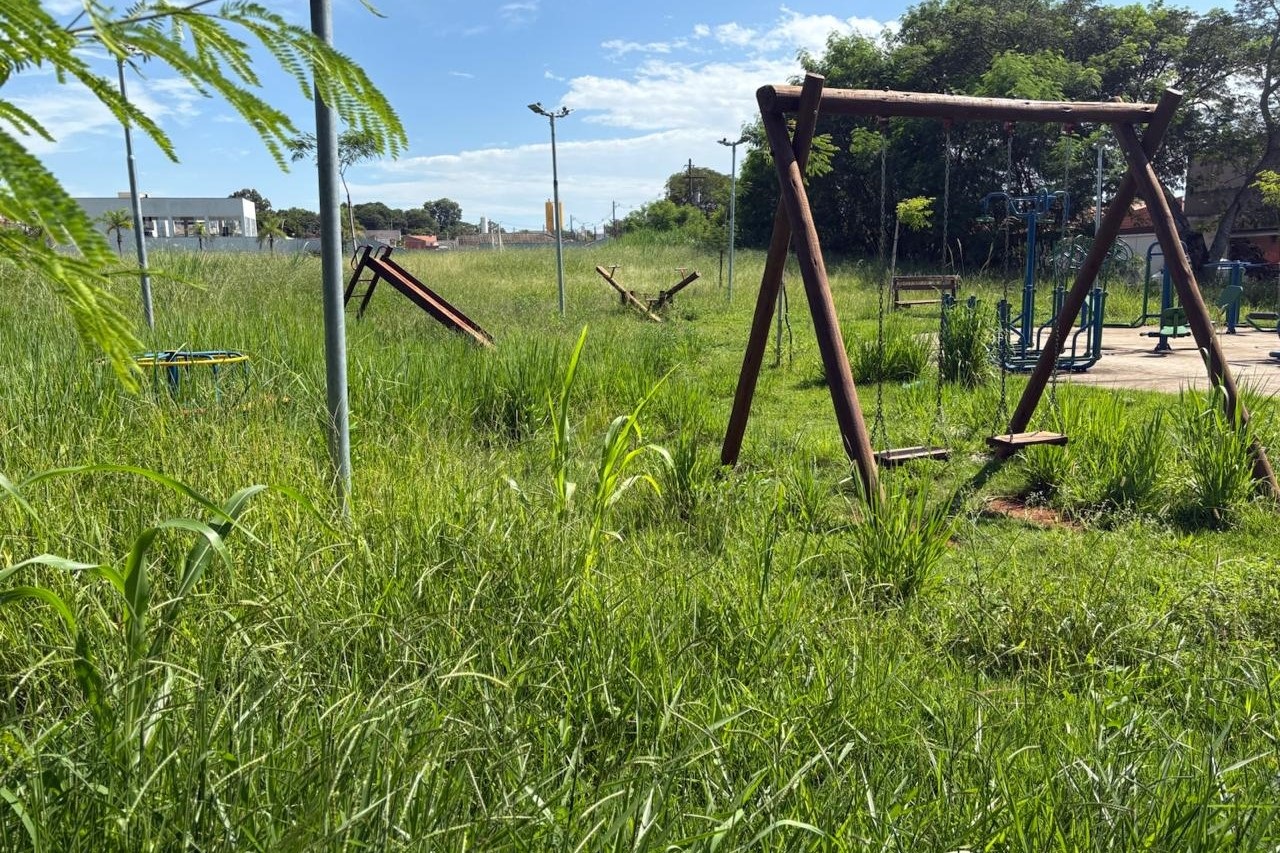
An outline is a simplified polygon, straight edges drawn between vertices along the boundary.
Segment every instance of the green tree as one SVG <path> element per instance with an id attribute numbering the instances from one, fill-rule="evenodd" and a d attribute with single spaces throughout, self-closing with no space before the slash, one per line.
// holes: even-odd
<path id="1" fill-rule="evenodd" d="M 69 24 L 60 23 L 38 0 L 8 0 L 0 5 L 0 89 L 16 75 L 37 68 L 65 85 L 84 89 L 119 120 L 140 130 L 172 161 L 178 156 L 166 132 L 141 108 L 120 95 L 115 82 L 90 66 L 91 56 L 104 53 L 131 66 L 137 57 L 171 69 L 199 93 L 220 96 L 254 128 L 275 161 L 282 167 L 298 131 L 288 116 L 262 95 L 256 63 L 261 56 L 269 57 L 309 96 L 314 88 L 346 124 L 368 135 L 379 152 L 395 155 L 407 144 L 404 129 L 386 98 L 358 66 L 285 17 L 255 2 L 234 2 L 212 7 L 208 0 L 177 4 L 160 0 L 140 0 L 121 12 L 110 6 L 86 2 Z M 64 301 L 81 336 L 104 351 L 119 377 L 135 388 L 137 372 L 131 357 L 139 344 L 120 302 L 107 291 L 107 269 L 111 264 L 108 242 L 53 174 L 29 151 L 23 137 L 54 141 L 53 134 L 25 110 L 0 95 L 0 218 L 44 231 L 53 242 L 76 251 L 59 251 L 45 241 L 30 241 L 15 229 L 0 229 L 0 256 L 46 277 Z"/>
<path id="2" fill-rule="evenodd" d="M 261 195 L 260 192 L 252 188 L 245 188 L 231 193 L 227 198 L 240 198 L 248 200 L 254 203 L 257 215 L 261 217 L 272 211 L 272 205 L 270 200 Z"/>
<path id="3" fill-rule="evenodd" d="M 418 234 L 434 234 L 438 232 L 439 228 L 438 224 L 432 215 L 427 210 L 420 208 L 409 208 L 404 211 L 404 225 L 405 233 Z"/>
<path id="4" fill-rule="evenodd" d="M 458 203 L 448 198 L 441 198 L 436 200 L 425 202 L 422 208 L 430 215 L 437 225 L 439 235 L 449 239 L 457 236 L 462 220 L 462 209 Z"/>
<path id="5" fill-rule="evenodd" d="M 707 167 L 691 166 L 669 176 L 665 183 L 665 198 L 678 205 L 691 205 L 709 215 L 728 206 L 730 191 L 730 176 Z"/>
<path id="6" fill-rule="evenodd" d="M 283 230 L 287 236 L 297 238 L 318 237 L 320 232 L 320 223 L 318 213 L 300 207 L 291 207 L 278 212 Z"/>
<path id="7" fill-rule="evenodd" d="M 1243 181 L 1227 202 L 1221 215 L 1206 254 L 1209 261 L 1221 260 L 1228 251 L 1233 231 L 1242 214 L 1259 202 L 1258 193 L 1270 184 L 1261 173 L 1280 169 L 1280 7 L 1275 0 L 1239 0 L 1236 9 L 1237 17 L 1248 37 L 1246 43 L 1249 60 L 1247 93 L 1251 101 L 1248 108 L 1238 111 L 1244 132 L 1222 134 L 1227 140 L 1225 144 L 1209 149 L 1209 160 L 1227 164 L 1243 175 Z"/>
<path id="8" fill-rule="evenodd" d="M 338 172 L 345 196 L 348 230 L 347 235 L 354 243 L 357 232 L 355 217 L 349 189 L 345 177 L 347 170 L 353 166 L 379 157 L 383 152 L 384 147 L 379 137 L 372 129 L 347 129 L 338 136 Z M 317 141 L 313 133 L 304 133 L 289 141 L 289 146 L 292 160 L 296 162 L 303 159 L 314 158 L 317 152 Z"/>
<path id="9" fill-rule="evenodd" d="M 286 236 L 280 216 L 270 212 L 258 220 L 258 230 L 257 241 L 260 249 L 264 242 L 269 244 L 270 251 L 273 256 L 275 241 Z"/>
<path id="10" fill-rule="evenodd" d="M 382 202 L 373 202 L 354 205 L 354 215 L 357 222 L 361 227 L 367 230 L 384 230 L 392 228 L 399 212 L 392 209 Z M 402 213 L 399 218 L 403 221 Z"/>
<path id="11" fill-rule="evenodd" d="M 131 213 L 123 209 L 108 210 L 100 216 L 99 220 L 105 227 L 108 237 L 114 232 L 117 245 L 118 253 L 122 258 L 123 254 L 123 230 L 132 230 L 133 222 Z"/>
<path id="12" fill-rule="evenodd" d="M 1209 151 L 1238 152 L 1249 121 L 1239 76 L 1256 52 L 1244 34 L 1242 18 L 1216 10 L 1203 15 L 1165 5 L 1104 6 L 1094 0 L 924 0 L 904 13 L 898 31 L 883 41 L 854 36 L 832 36 L 821 55 L 801 54 L 804 68 L 825 75 L 828 87 L 897 90 L 1059 99 L 1155 101 L 1166 86 L 1184 90 L 1184 103 L 1153 166 L 1167 185 L 1184 175 L 1189 155 Z M 825 248 L 864 255 L 883 253 L 882 236 L 897 199 L 922 195 L 945 198 L 947 173 L 951 174 L 949 200 L 928 230 L 902 234 L 902 254 L 935 264 L 940 260 L 940 233 L 946 227 L 952 255 L 961 240 L 961 257 L 986 256 L 992 240 L 974 227 L 981 197 L 996 189 L 1025 194 L 1043 186 L 1070 191 L 1076 211 L 1093 201 L 1094 147 L 1108 132 L 1087 127 L 1069 138 L 1058 125 L 1018 124 L 1007 138 L 997 123 L 958 122 L 945 132 L 940 122 L 894 119 L 878 127 L 874 119 L 825 115 L 818 128 L 832 141 L 828 173 L 807 175 L 810 205 Z M 744 244 L 761 245 L 768 240 L 777 199 L 776 177 L 766 147 L 748 152 L 739 182 L 738 220 Z M 1111 195 L 1125 168 L 1112 148 L 1104 193 Z M 886 198 L 881 208 L 881 141 L 886 142 Z M 1184 240 L 1194 243 L 1185 216 L 1179 224 Z"/>

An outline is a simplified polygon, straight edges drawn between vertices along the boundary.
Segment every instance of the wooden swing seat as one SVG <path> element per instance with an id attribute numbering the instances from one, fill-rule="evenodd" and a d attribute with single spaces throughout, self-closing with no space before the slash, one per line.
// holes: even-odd
<path id="1" fill-rule="evenodd" d="M 1068 437 L 1063 434 L 1045 431 L 1034 431 L 1032 432 L 997 434 L 986 439 L 988 446 L 994 449 L 1013 452 L 1026 447 L 1042 445 L 1062 446 L 1068 444 Z"/>
<path id="2" fill-rule="evenodd" d="M 949 448 L 922 446 L 911 446 L 901 448 L 889 449 L 876 452 L 875 457 L 878 464 L 884 467 L 891 467 L 908 462 L 920 460 L 946 460 L 950 458 L 951 452 Z"/>

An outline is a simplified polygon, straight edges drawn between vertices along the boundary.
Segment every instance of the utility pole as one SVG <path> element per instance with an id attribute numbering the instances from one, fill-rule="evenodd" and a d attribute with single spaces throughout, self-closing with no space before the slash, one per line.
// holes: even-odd
<path id="1" fill-rule="evenodd" d="M 743 135 L 736 141 L 731 142 L 726 138 L 722 138 L 718 143 L 731 148 L 731 193 L 729 223 L 729 251 L 727 301 L 732 302 L 734 271 L 735 235 L 736 181 L 736 147 L 746 141 L 747 137 Z"/>
<path id="2" fill-rule="evenodd" d="M 613 233 L 612 235 L 615 239 L 619 236 L 618 231 L 618 222 L 616 213 L 617 211 L 617 204 L 616 200 L 612 202 L 612 211 Z"/>

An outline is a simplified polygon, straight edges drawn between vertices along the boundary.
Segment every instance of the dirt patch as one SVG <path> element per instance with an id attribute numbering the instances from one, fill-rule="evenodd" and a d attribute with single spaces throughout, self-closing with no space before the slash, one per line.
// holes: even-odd
<path id="1" fill-rule="evenodd" d="M 1074 530 L 1084 529 L 1077 523 L 1065 518 L 1058 512 L 1050 507 L 1039 505 L 1028 505 L 1020 499 L 1007 497 L 993 497 L 985 500 L 983 513 L 990 516 L 1011 518 L 1038 528 L 1047 529 L 1060 528 Z"/>

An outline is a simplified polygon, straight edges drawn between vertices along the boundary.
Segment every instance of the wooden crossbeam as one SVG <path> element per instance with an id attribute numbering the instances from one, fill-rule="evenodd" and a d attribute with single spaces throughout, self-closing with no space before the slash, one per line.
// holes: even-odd
<path id="1" fill-rule="evenodd" d="M 884 90 L 833 89 L 823 92 L 820 109 L 826 114 L 951 119 L 958 121 L 980 120 L 1058 123 L 1068 124 L 1087 122 L 1110 123 L 1147 123 L 1155 117 L 1158 104 L 1110 102 L 1059 102 L 977 97 Z M 764 86 L 757 91 L 757 99 L 763 112 L 796 113 L 800 107 L 801 86 Z"/>

